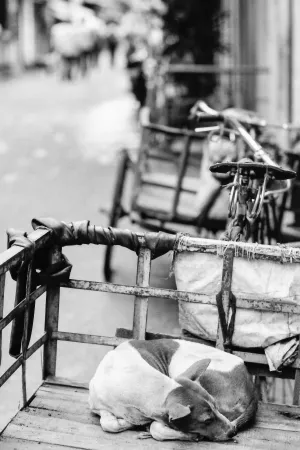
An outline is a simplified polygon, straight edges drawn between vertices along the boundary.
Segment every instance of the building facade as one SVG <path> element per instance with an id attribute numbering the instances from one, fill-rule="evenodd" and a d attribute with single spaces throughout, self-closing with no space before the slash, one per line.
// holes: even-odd
<path id="1" fill-rule="evenodd" d="M 230 63 L 235 66 L 248 66 L 254 70 L 246 76 L 241 75 L 236 81 L 236 88 L 239 92 L 239 105 L 256 110 L 263 115 L 270 121 L 277 122 L 300 121 L 300 99 L 298 100 L 297 92 L 300 91 L 300 41 L 298 37 L 300 20 L 300 1 L 294 0 L 223 0 L 223 8 L 226 13 L 226 18 L 224 25 L 227 29 L 227 40 L 228 52 L 227 59 L 223 64 Z"/>

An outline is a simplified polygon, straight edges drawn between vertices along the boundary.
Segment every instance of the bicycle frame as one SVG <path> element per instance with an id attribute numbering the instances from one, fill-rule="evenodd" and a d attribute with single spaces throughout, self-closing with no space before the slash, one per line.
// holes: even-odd
<path id="1" fill-rule="evenodd" d="M 226 112 L 220 113 L 212 109 L 205 102 L 199 101 L 192 110 L 191 114 L 199 120 L 223 122 L 222 126 L 218 125 L 220 132 L 225 127 L 240 137 L 253 152 L 255 161 L 261 161 L 267 166 L 262 180 L 259 179 L 259 173 L 256 177 L 255 171 L 258 164 L 254 162 L 252 166 L 250 161 L 241 168 L 237 162 L 235 170 L 232 168 L 231 173 L 234 177 L 231 190 L 229 204 L 229 218 L 236 219 L 236 223 L 242 231 L 245 225 L 246 217 L 251 224 L 261 215 L 264 202 L 269 201 L 269 199 L 287 191 L 291 188 L 291 182 L 289 178 L 293 178 L 292 173 L 284 178 L 277 178 L 285 180 L 285 187 L 272 190 L 267 190 L 267 184 L 270 179 L 276 179 L 272 170 L 278 168 L 281 170 L 278 164 L 271 159 L 260 143 L 252 137 L 240 120 Z M 252 127 L 266 126 L 267 122 L 261 119 L 251 119 L 245 119 L 246 124 Z M 218 164 L 211 167 L 214 172 L 218 172 L 217 168 Z M 250 177 L 251 169 L 254 174 Z M 202 129 L 197 127 L 196 132 Z M 283 124 L 286 130 L 287 124 Z"/>

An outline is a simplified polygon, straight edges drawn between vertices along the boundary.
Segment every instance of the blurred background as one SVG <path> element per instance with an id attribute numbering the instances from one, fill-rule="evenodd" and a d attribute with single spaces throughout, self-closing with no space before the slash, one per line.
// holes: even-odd
<path id="1" fill-rule="evenodd" d="M 201 97 L 216 109 L 239 107 L 253 110 L 271 123 L 300 122 L 300 3 L 295 0 L 185 0 L 9 0 L 0 1 L 0 251 L 6 250 L 6 229 L 10 227 L 31 230 L 30 220 L 35 217 L 51 217 L 66 221 L 90 219 L 92 223 L 104 226 L 112 224 L 106 212 L 111 210 L 121 148 L 127 148 L 131 161 L 136 162 L 145 139 L 140 118 L 146 115 L 153 123 L 186 129 L 190 107 Z M 132 298 L 106 294 L 73 292 L 62 294 L 60 330 L 95 334 L 114 335 L 116 327 L 132 328 Z M 58 375 L 86 380 L 91 377 L 104 351 L 80 344 L 62 343 L 60 349 L 61 364 Z M 80 247 L 64 251 L 73 264 L 72 278 L 103 280 L 104 248 Z M 179 331 L 177 305 L 167 301 L 152 300 L 150 304 L 148 330 L 175 333 Z M 282 153 L 282 159 L 297 169 L 299 136 L 296 130 L 288 133 L 280 129 L 268 135 L 269 142 Z M 114 282 L 135 284 L 136 255 L 118 248 L 113 255 Z M 19 393 L 19 374 L 15 374 L 0 394 L 0 428 L 14 411 Z M 284 223 L 289 229 L 290 240 L 300 240 L 300 211 L 299 188 L 296 182 L 287 203 L 288 214 Z M 152 286 L 174 286 L 173 278 L 169 278 L 170 255 L 153 262 Z M 40 380 L 41 354 L 37 353 L 30 363 L 32 391 Z M 37 306 L 34 337 L 39 336 L 44 325 L 43 299 Z M 4 305 L 4 315 L 12 308 L 14 284 L 8 279 L 9 288 Z M 116 224 L 122 228 L 141 229 L 129 215 Z M 125 200 L 135 194 L 130 184 L 123 187 Z M 199 174 L 201 158 L 191 163 L 190 171 Z M 3 331 L 3 348 L 8 349 L 10 329 Z M 1 374 L 13 360 L 4 353 Z M 184 201 L 185 213 L 191 212 L 191 203 Z M 172 151 L 177 152 L 178 141 L 172 142 Z M 135 178 L 134 166 L 128 178 Z M 159 192 L 153 201 L 163 196 Z"/>

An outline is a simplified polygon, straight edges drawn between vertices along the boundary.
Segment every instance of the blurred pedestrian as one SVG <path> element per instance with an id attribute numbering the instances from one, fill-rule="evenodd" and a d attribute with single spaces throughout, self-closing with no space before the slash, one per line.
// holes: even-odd
<path id="1" fill-rule="evenodd" d="M 146 46 L 144 42 L 141 38 L 134 36 L 128 36 L 128 47 L 126 55 L 127 62 L 126 65 L 128 72 L 131 84 L 131 90 L 136 99 L 139 103 L 141 109 L 144 105 L 145 106 L 147 94 L 147 80 L 144 69 L 144 64 L 146 60 L 148 55 Z"/>
<path id="2" fill-rule="evenodd" d="M 118 45 L 118 24 L 114 21 L 111 21 L 107 22 L 107 46 L 110 56 L 110 58 L 111 66 L 114 66 L 115 62 L 115 55 Z"/>

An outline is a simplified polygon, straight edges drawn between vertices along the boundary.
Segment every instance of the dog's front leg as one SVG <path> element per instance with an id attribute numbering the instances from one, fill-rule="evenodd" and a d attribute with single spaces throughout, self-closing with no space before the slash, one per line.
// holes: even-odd
<path id="1" fill-rule="evenodd" d="M 150 429 L 150 433 L 154 439 L 161 441 L 166 440 L 178 440 L 193 441 L 197 441 L 200 439 L 199 438 L 196 434 L 192 433 L 185 433 L 172 429 L 165 425 L 159 422 L 155 421 L 151 423 Z"/>
<path id="2" fill-rule="evenodd" d="M 129 429 L 134 428 L 134 425 L 126 421 L 125 419 L 116 417 L 111 413 L 105 410 L 100 410 L 100 424 L 103 430 L 103 431 L 115 433 L 121 432 Z"/>

